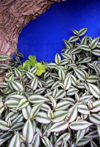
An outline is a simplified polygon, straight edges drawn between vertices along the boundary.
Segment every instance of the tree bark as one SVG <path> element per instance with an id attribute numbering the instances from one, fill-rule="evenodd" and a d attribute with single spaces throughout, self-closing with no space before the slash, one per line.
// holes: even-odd
<path id="1" fill-rule="evenodd" d="M 11 58 L 14 53 L 17 46 L 18 37 L 22 29 L 22 28 L 26 26 L 28 22 L 35 19 L 36 17 L 40 15 L 48 9 L 54 2 L 59 2 L 64 0 L 0 0 L 0 55 L 3 54 L 7 55 Z M 0 83 L 3 79 L 4 78 L 0 78 Z M 1 72 L 2 72 L 1 68 L 0 71 Z M 8 63 L 9 61 L 5 62 Z"/>

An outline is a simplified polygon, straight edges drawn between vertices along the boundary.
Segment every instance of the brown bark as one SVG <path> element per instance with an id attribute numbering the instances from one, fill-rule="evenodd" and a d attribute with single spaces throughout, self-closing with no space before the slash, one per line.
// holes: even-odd
<path id="1" fill-rule="evenodd" d="M 22 28 L 26 26 L 28 22 L 35 19 L 36 17 L 40 15 L 44 12 L 55 2 L 59 2 L 62 0 L 0 0 L 0 22 L 5 26 L 3 27 L 0 23 L 0 54 L 5 54 L 11 57 L 14 53 L 15 52 L 14 45 L 16 49 L 18 38 L 18 37 L 22 29 Z M 7 35 L 4 29 L 4 27 L 5 27 L 9 36 L 9 37 Z M 0 78 L 0 82 L 2 79 L 3 78 Z M 0 70 L 1 73 L 3 71 L 1 70 Z M 10 36 L 11 40 L 9 39 Z M 11 41 L 12 39 L 12 43 Z"/>

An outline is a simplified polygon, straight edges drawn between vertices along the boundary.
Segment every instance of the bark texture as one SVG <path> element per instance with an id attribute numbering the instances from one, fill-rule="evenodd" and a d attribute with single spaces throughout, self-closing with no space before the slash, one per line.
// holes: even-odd
<path id="1" fill-rule="evenodd" d="M 40 15 L 48 9 L 54 2 L 59 2 L 64 0 L 0 0 L 0 54 L 5 54 L 9 56 L 11 58 L 15 51 L 14 47 L 14 45 L 16 49 L 18 38 L 18 37 L 22 29 L 22 28 L 26 26 L 28 22 L 35 19 L 36 17 Z M 5 26 L 7 32 L 5 32 L 4 28 Z M 0 78 L 0 82 L 1 82 L 3 78 Z M 1 68 L 0 71 L 1 72 L 2 72 Z M 11 40 L 9 39 L 10 36 Z M 7 36 L 9 35 L 9 37 Z M 4 24 L 4 27 L 3 26 Z M 8 35 L 7 34 L 8 32 Z"/>

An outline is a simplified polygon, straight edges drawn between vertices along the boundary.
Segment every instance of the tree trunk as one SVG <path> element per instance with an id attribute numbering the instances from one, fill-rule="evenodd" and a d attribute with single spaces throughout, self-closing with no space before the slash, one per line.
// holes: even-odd
<path id="1" fill-rule="evenodd" d="M 11 58 L 15 51 L 17 45 L 18 37 L 22 29 L 22 28 L 26 26 L 28 22 L 35 19 L 36 17 L 40 15 L 44 12 L 55 2 L 59 2 L 62 0 L 0 0 L 0 55 L 3 54 L 7 55 Z M 0 78 L 0 82 L 4 79 L 2 78 L 4 77 Z M 0 70 L 0 74 L 2 72 L 1 68 Z M 9 61 L 6 62 L 9 63 Z"/>

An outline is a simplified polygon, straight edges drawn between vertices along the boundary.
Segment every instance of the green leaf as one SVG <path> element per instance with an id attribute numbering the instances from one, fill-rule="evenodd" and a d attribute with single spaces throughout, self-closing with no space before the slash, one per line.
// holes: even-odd
<path id="1" fill-rule="evenodd" d="M 79 37 L 77 36 L 74 36 L 70 37 L 68 41 L 71 42 L 75 42 L 79 40 Z"/>
<path id="2" fill-rule="evenodd" d="M 83 28 L 79 30 L 79 36 L 82 36 L 86 34 L 84 33 L 86 33 L 88 29 L 87 28 Z"/>
<path id="3" fill-rule="evenodd" d="M 41 103 L 47 101 L 48 101 L 50 100 L 40 95 L 36 94 L 33 95 L 32 95 L 27 99 L 32 103 Z"/>
<path id="4" fill-rule="evenodd" d="M 55 57 L 55 61 L 57 65 L 58 64 L 61 62 L 61 58 L 59 54 L 57 53 Z"/>
<path id="5" fill-rule="evenodd" d="M 5 61 L 9 59 L 10 59 L 10 57 L 6 55 L 0 55 L 0 61 Z"/>
<path id="6" fill-rule="evenodd" d="M 52 125 L 52 127 L 47 131 L 52 132 L 59 132 L 64 130 L 68 128 L 68 123 L 64 121 L 61 122 L 57 123 L 56 123 Z"/>
<path id="7" fill-rule="evenodd" d="M 20 147 L 20 140 L 18 132 L 13 136 L 13 137 L 10 142 L 9 146 L 7 147 Z"/>
<path id="8" fill-rule="evenodd" d="M 36 57 L 31 55 L 28 57 L 31 62 L 31 65 L 34 66 L 35 66 L 36 62 L 37 64 Z"/>
<path id="9" fill-rule="evenodd" d="M 27 144 L 28 143 L 32 143 L 30 142 L 32 141 L 34 132 L 33 131 L 33 127 L 32 123 L 30 119 L 28 119 L 25 124 L 23 128 L 22 135 L 23 133 L 23 135 L 26 139 Z"/>
<path id="10" fill-rule="evenodd" d="M 100 96 L 100 89 L 96 86 L 92 84 L 90 84 L 88 83 L 90 91 L 93 95 L 94 97 L 99 98 Z"/>
<path id="11" fill-rule="evenodd" d="M 36 72 L 35 71 L 35 75 L 39 76 L 42 75 L 42 72 L 43 74 L 46 70 L 46 66 L 41 64 L 42 63 L 38 63 L 34 65 L 38 67 L 38 68 Z"/>
<path id="12" fill-rule="evenodd" d="M 97 47 L 99 41 L 99 37 L 94 39 L 93 39 L 90 44 L 91 49 L 93 49 Z"/>
<path id="13" fill-rule="evenodd" d="M 87 128 L 93 124 L 91 123 L 90 123 L 84 120 L 79 120 L 81 121 L 76 121 L 71 123 L 70 126 L 71 129 L 74 130 L 82 130 Z"/>
<path id="14" fill-rule="evenodd" d="M 38 103 L 40 104 L 35 104 L 31 110 L 30 113 L 30 118 L 33 119 L 34 119 L 34 118 L 38 113 L 41 107 L 42 103 Z"/>

